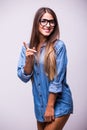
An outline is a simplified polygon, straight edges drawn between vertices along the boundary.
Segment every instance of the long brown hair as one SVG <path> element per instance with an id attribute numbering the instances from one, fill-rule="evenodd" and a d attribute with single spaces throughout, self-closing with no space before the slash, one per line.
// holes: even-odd
<path id="1" fill-rule="evenodd" d="M 59 27 L 58 22 L 56 15 L 53 10 L 47 7 L 43 7 L 39 9 L 37 10 L 39 11 L 37 11 L 35 16 L 34 19 L 32 31 L 30 41 L 30 46 L 28 47 L 32 48 L 34 47 L 38 48 L 37 47 L 40 42 L 40 38 L 39 27 L 39 22 L 42 16 L 47 12 L 52 15 L 55 21 L 55 23 L 56 23 L 53 31 L 50 35 L 50 36 L 47 37 L 46 42 L 47 43 L 46 46 L 44 61 L 44 68 L 47 75 L 50 80 L 54 80 L 53 79 L 56 73 L 56 62 L 54 48 L 53 46 L 56 40 L 59 39 L 59 33 L 60 35 L 59 31 Z"/>

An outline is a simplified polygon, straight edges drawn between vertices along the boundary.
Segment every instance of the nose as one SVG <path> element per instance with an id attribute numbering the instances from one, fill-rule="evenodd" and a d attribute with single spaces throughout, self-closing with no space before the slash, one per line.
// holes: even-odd
<path id="1" fill-rule="evenodd" d="M 49 21 L 46 26 L 49 27 L 50 25 Z"/>

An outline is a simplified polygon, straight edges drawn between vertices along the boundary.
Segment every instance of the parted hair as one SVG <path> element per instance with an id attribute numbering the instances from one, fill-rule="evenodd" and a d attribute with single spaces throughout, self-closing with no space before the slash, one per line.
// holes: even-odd
<path id="1" fill-rule="evenodd" d="M 55 25 L 52 33 L 48 36 L 47 35 L 46 42 L 47 43 L 46 46 L 45 52 L 44 63 L 44 69 L 46 73 L 47 77 L 48 75 L 49 80 L 53 80 L 54 77 L 56 73 L 56 60 L 54 48 L 54 44 L 57 39 L 59 39 L 59 35 L 60 35 L 58 22 L 57 17 L 54 11 L 51 9 L 47 7 L 43 7 L 39 9 L 38 9 L 36 13 L 34 18 L 32 30 L 31 34 L 30 43 L 29 47 L 31 48 L 35 47 L 37 50 L 38 45 L 40 42 L 40 37 L 39 26 L 39 22 L 42 16 L 47 12 L 53 16 L 55 23 Z"/>

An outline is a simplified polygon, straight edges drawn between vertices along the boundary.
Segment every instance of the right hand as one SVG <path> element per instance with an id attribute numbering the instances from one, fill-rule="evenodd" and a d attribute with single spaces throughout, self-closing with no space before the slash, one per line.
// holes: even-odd
<path id="1" fill-rule="evenodd" d="M 26 49 L 26 57 L 30 56 L 28 57 L 33 56 L 34 56 L 34 54 L 38 51 L 36 51 L 34 46 L 33 49 L 30 49 L 26 43 L 24 41 L 23 43 Z"/>
<path id="2" fill-rule="evenodd" d="M 27 74 L 31 73 L 33 66 L 34 58 L 34 54 L 38 51 L 36 51 L 34 46 L 33 49 L 30 49 L 26 43 L 24 41 L 23 43 L 26 49 L 26 60 L 24 68 L 25 73 L 27 73 Z"/>

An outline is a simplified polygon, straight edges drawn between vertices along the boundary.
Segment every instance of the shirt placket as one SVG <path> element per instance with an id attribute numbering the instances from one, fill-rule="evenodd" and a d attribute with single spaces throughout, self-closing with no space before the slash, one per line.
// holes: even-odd
<path id="1" fill-rule="evenodd" d="M 40 70 L 40 66 L 39 61 L 37 64 L 36 62 L 37 70 L 36 74 L 37 78 L 37 84 L 38 94 L 40 101 L 40 107 L 41 105 L 40 110 L 41 118 L 44 118 L 43 115 L 44 110 L 43 101 L 42 93 L 41 88 L 41 81 L 40 83 L 41 79 L 40 72 L 41 74 Z M 40 51 L 40 56 L 43 50 L 43 46 Z"/>

